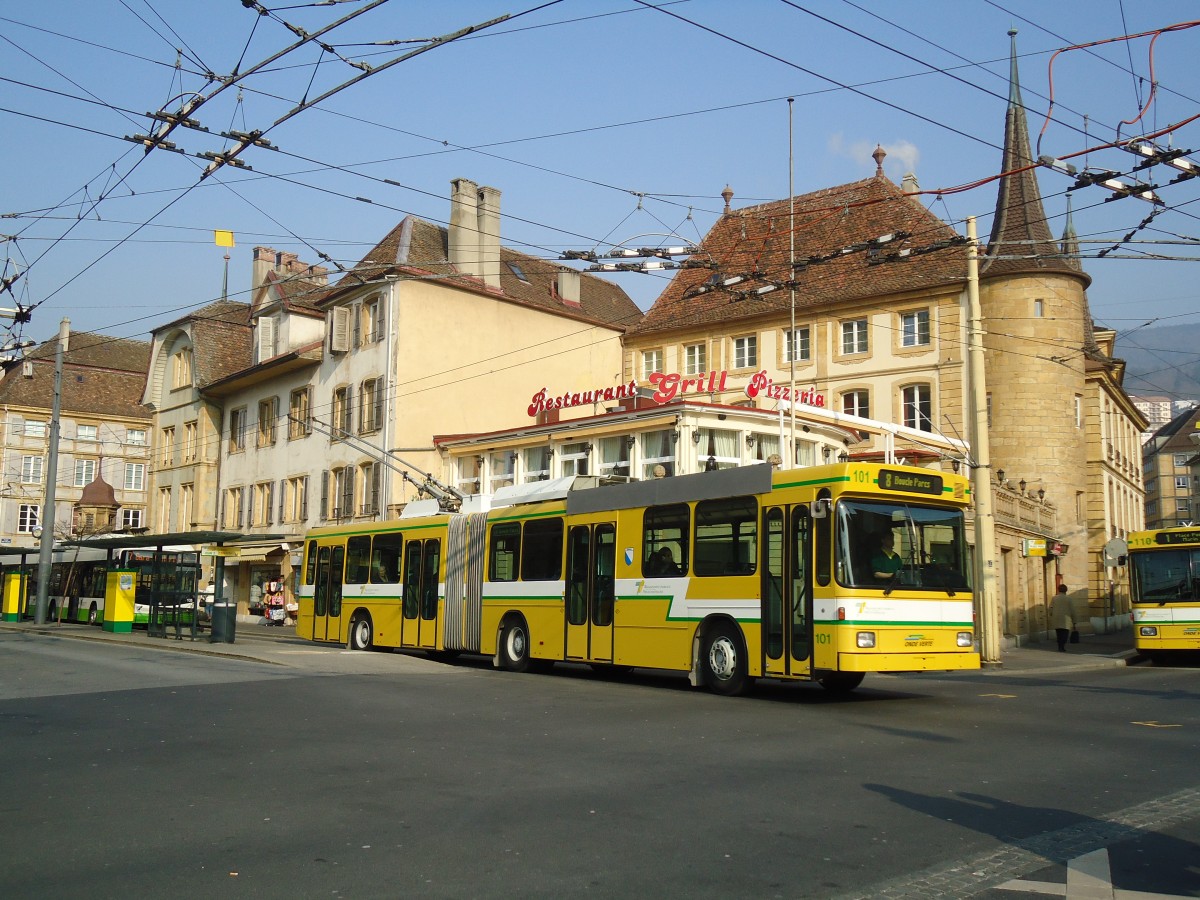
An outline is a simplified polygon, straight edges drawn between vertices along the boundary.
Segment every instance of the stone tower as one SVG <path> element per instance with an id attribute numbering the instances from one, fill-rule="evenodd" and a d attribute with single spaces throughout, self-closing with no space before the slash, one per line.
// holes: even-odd
<path id="1" fill-rule="evenodd" d="M 1070 545 L 1068 554 L 1060 560 L 1058 572 L 1075 597 L 1087 586 L 1088 568 L 1086 505 L 1087 447 L 1084 417 L 1086 352 L 1094 341 L 1085 291 L 1090 281 L 1075 258 L 1065 256 L 1048 227 L 1034 168 L 1018 171 L 1033 164 L 1027 122 L 1019 87 L 1015 31 L 1011 31 L 1010 85 L 1001 171 L 1017 173 L 1001 179 L 991 235 L 980 268 L 980 299 L 986 335 L 984 339 L 993 478 L 1000 469 L 1012 485 L 1024 479 L 1033 489 L 1044 487 L 1047 501 L 1057 507 L 1058 539 Z"/>

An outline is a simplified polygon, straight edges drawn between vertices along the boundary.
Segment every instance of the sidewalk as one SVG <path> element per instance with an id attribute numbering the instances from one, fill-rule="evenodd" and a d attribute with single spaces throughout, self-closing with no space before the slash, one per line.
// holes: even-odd
<path id="1" fill-rule="evenodd" d="M 286 648 L 323 646 L 332 650 L 334 645 L 315 645 L 296 636 L 293 626 L 268 626 L 238 623 L 234 643 L 210 643 L 208 630 L 199 633 L 193 642 L 186 633 L 182 640 L 177 640 L 171 631 L 166 638 L 149 636 L 144 628 L 121 634 L 106 632 L 99 627 L 81 624 L 51 623 L 39 626 L 30 621 L 0 623 L 0 632 L 4 631 L 125 644 L 147 648 L 254 660 L 279 665 L 285 664 L 276 651 Z M 1142 661 L 1133 648 L 1133 634 L 1130 628 L 1107 634 L 1083 634 L 1079 644 L 1069 644 L 1066 652 L 1059 653 L 1054 639 L 1002 649 L 1000 666 L 985 666 L 981 672 L 1014 675 L 1031 675 L 1132 665 Z"/>

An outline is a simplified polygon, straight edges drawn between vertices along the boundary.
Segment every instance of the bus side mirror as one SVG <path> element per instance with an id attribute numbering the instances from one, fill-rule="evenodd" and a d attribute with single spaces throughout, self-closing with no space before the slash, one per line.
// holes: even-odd
<path id="1" fill-rule="evenodd" d="M 829 498 L 821 498 L 811 502 L 809 508 L 811 518 L 816 519 L 822 519 L 827 516 L 830 508 L 830 502 Z"/>
<path id="2" fill-rule="evenodd" d="M 1128 557 L 1126 555 L 1122 555 L 1117 557 L 1117 566 L 1126 566 Z"/>

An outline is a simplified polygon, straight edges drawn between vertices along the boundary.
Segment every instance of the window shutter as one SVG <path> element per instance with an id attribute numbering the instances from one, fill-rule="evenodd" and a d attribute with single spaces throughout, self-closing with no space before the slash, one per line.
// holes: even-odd
<path id="1" fill-rule="evenodd" d="M 348 435 L 353 433 L 353 406 L 354 392 L 352 386 L 348 386 L 345 390 L 345 401 L 343 409 L 342 422 L 339 424 L 344 434 Z"/>
<path id="2" fill-rule="evenodd" d="M 320 519 L 323 521 L 327 519 L 329 506 L 329 470 L 323 470 L 321 474 L 321 494 Z"/>
<path id="3" fill-rule="evenodd" d="M 244 495 L 246 502 L 247 508 L 246 521 L 247 525 L 254 525 L 254 512 L 256 487 L 252 485 L 247 488 Z"/>
<path id="4" fill-rule="evenodd" d="M 383 341 L 386 333 L 386 323 L 385 316 L 386 302 L 385 298 L 381 297 L 376 304 L 376 327 L 375 342 Z"/>
<path id="5" fill-rule="evenodd" d="M 374 463 L 372 466 L 370 512 L 373 514 L 378 514 L 380 510 L 379 502 L 381 486 L 381 467 L 379 463 Z"/>
<path id="6" fill-rule="evenodd" d="M 304 392 L 303 411 L 304 433 L 306 436 L 312 434 L 312 387 L 307 387 Z"/>
<path id="7" fill-rule="evenodd" d="M 220 500 L 219 522 L 222 527 L 226 527 L 227 505 L 227 501 L 228 491 L 221 493 Z"/>
<path id="8" fill-rule="evenodd" d="M 265 490 L 263 513 L 264 524 L 269 525 L 273 524 L 274 498 L 274 481 L 265 483 L 266 492 Z"/>
<path id="9" fill-rule="evenodd" d="M 343 470 L 343 494 L 342 499 L 343 515 L 348 517 L 352 515 L 354 510 L 354 489 L 355 485 L 354 470 L 348 467 Z"/>
<path id="10" fill-rule="evenodd" d="M 330 352 L 341 353 L 347 352 L 350 348 L 349 320 L 350 310 L 345 307 L 339 307 L 332 310 L 331 319 L 330 346 Z"/>
<path id="11" fill-rule="evenodd" d="M 352 346 L 356 349 L 361 346 L 361 332 L 362 308 L 361 304 L 355 304 L 350 310 L 352 314 Z"/>
<path id="12" fill-rule="evenodd" d="M 368 398 L 367 389 L 369 382 L 363 382 L 360 386 L 359 397 L 358 434 L 366 433 L 370 429 L 370 424 L 367 418 L 371 409 L 368 404 Z"/>
<path id="13" fill-rule="evenodd" d="M 383 414 L 384 392 L 384 380 L 381 378 L 376 380 L 375 385 L 374 412 L 373 427 L 377 429 L 382 428 Z"/>
<path id="14" fill-rule="evenodd" d="M 298 482 L 298 488 L 301 492 L 301 497 L 299 517 L 301 522 L 307 522 L 308 518 L 308 476 L 302 476 Z"/>
<path id="15" fill-rule="evenodd" d="M 258 362 L 264 362 L 275 355 L 275 322 L 273 318 L 268 316 L 260 316 L 257 320 L 258 354 Z"/>
<path id="16" fill-rule="evenodd" d="M 285 480 L 281 479 L 278 485 L 279 497 L 278 520 L 282 525 L 286 520 L 286 497 Z"/>

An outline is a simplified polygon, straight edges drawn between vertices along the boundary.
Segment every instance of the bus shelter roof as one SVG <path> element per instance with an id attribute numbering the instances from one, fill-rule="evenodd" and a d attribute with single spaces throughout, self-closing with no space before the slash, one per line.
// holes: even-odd
<path id="1" fill-rule="evenodd" d="M 226 531 L 189 531 L 183 532 L 152 534 L 102 536 L 58 543 L 57 547 L 77 547 L 101 549 L 120 549 L 146 547 L 161 547 L 185 544 L 200 544 L 233 545 L 245 543 L 257 543 L 265 541 L 282 541 L 287 539 L 287 535 L 244 534 L 240 532 Z"/>

